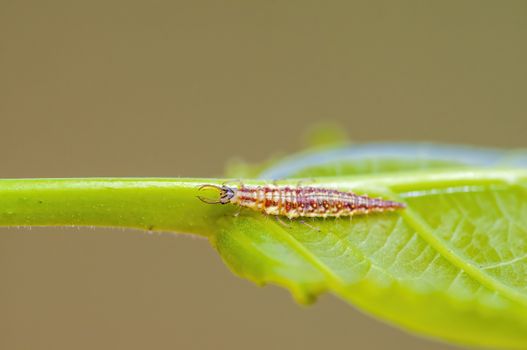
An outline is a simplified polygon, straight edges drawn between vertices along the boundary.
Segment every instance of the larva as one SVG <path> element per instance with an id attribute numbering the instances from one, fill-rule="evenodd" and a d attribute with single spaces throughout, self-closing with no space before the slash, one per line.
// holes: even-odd
<path id="1" fill-rule="evenodd" d="M 240 185 L 239 187 L 221 186 L 207 184 L 202 186 L 198 189 L 213 188 L 219 190 L 219 199 L 214 201 L 198 195 L 199 199 L 208 204 L 233 204 L 276 216 L 285 216 L 291 219 L 306 217 L 317 218 L 349 216 L 374 212 L 385 212 L 405 208 L 405 204 L 364 195 L 324 188 L 301 186 L 292 187 L 288 186 L 248 186 Z"/>

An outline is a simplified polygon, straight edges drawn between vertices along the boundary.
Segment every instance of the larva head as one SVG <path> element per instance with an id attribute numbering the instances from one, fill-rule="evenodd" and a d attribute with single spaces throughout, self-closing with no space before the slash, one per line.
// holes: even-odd
<path id="1" fill-rule="evenodd" d="M 226 204 L 230 203 L 231 199 L 234 197 L 236 190 L 225 185 L 219 186 L 207 184 L 205 185 L 200 186 L 198 190 L 201 190 L 207 188 L 212 188 L 216 189 L 220 192 L 219 199 L 217 200 L 212 200 L 205 198 L 201 196 L 197 196 L 198 198 L 199 199 L 205 203 L 210 204 Z"/>

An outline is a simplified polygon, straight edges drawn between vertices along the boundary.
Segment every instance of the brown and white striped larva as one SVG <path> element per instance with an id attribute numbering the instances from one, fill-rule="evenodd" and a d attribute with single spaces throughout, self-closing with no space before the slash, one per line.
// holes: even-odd
<path id="1" fill-rule="evenodd" d="M 364 195 L 324 188 L 304 186 L 246 186 L 242 184 L 238 187 L 233 187 L 225 185 L 221 186 L 208 184 L 202 185 L 199 189 L 213 188 L 219 191 L 218 200 L 211 200 L 198 195 L 198 198 L 207 204 L 226 204 L 230 203 L 255 210 L 270 215 L 287 217 L 291 219 L 306 217 L 314 218 L 339 217 L 349 217 L 355 215 L 376 212 L 385 212 L 405 208 L 405 204 L 393 201 L 374 198 Z"/>

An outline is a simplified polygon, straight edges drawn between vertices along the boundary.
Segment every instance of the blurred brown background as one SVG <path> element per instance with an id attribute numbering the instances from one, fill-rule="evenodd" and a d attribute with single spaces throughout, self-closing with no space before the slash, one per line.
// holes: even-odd
<path id="1" fill-rule="evenodd" d="M 1 177 L 170 176 L 221 176 L 225 163 L 235 155 L 256 163 L 278 152 L 297 151 L 303 131 L 311 124 L 327 120 L 339 122 L 355 140 L 430 140 L 510 147 L 526 146 L 527 115 L 527 2 L 523 1 L 138 1 L 0 1 L 0 141 Z M 286 291 L 273 287 L 259 288 L 229 272 L 207 241 L 169 234 L 157 235 L 114 229 L 63 228 L 1 229 L 0 234 L 0 349 L 299 349 L 342 348 L 371 349 L 443 349 L 447 346 L 411 336 L 365 316 L 330 295 L 308 308 L 296 305 Z"/>

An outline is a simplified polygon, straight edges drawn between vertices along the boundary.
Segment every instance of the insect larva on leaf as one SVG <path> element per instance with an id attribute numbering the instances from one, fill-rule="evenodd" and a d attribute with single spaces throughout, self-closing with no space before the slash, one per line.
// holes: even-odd
<path id="1" fill-rule="evenodd" d="M 332 189 L 304 186 L 244 186 L 242 183 L 239 187 L 221 186 L 207 184 L 200 186 L 199 190 L 213 188 L 219 190 L 219 197 L 216 201 L 199 196 L 197 197 L 202 201 L 209 204 L 226 204 L 231 203 L 241 207 L 245 207 L 271 215 L 278 216 L 284 216 L 292 219 L 305 217 L 318 218 L 351 216 L 359 214 L 365 214 L 373 212 L 385 212 L 405 208 L 405 204 L 397 202 Z"/>

